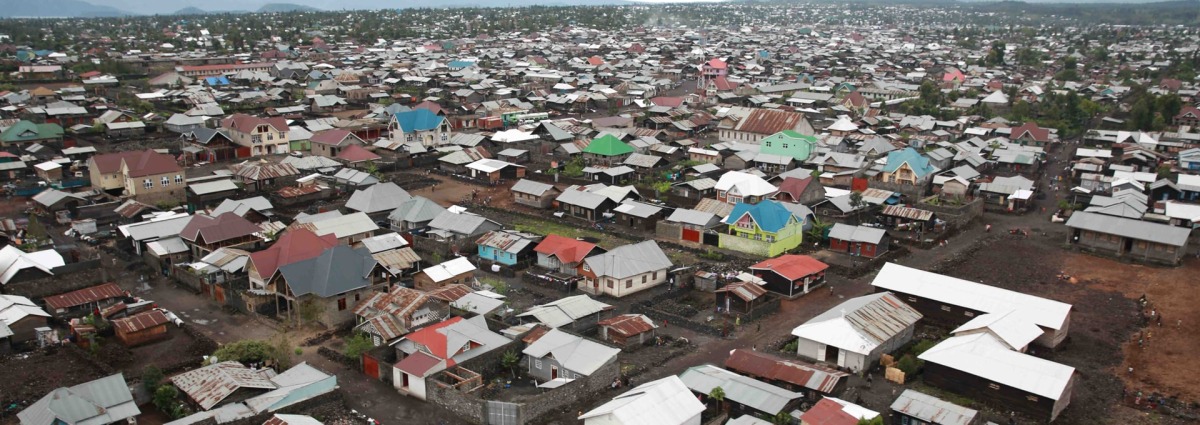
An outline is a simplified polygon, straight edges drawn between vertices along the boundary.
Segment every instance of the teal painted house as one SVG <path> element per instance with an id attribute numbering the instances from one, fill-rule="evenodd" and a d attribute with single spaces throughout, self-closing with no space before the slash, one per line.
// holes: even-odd
<path id="1" fill-rule="evenodd" d="M 880 181 L 887 183 L 893 183 L 915 185 L 923 185 L 937 169 L 930 163 L 928 158 L 923 156 L 914 149 L 910 147 L 888 153 L 887 162 L 879 176 Z"/>
<path id="2" fill-rule="evenodd" d="M 536 260 L 536 254 L 533 249 L 540 241 L 540 237 L 536 235 L 509 230 L 498 230 L 486 233 L 476 241 L 478 257 L 482 260 L 486 260 L 510 266 L 520 263 L 529 264 Z"/>
<path id="3" fill-rule="evenodd" d="M 813 155 L 817 144 L 817 139 L 813 136 L 805 135 L 792 130 L 784 130 L 762 139 L 760 146 L 760 152 L 780 156 L 789 157 L 801 162 L 806 161 Z"/>

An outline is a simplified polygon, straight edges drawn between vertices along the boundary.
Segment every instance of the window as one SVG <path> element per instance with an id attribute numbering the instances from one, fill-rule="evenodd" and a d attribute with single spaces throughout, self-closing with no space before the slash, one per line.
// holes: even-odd
<path id="1" fill-rule="evenodd" d="M 628 289 L 632 287 L 632 279 L 627 279 L 625 283 L 625 288 Z"/>
<path id="2" fill-rule="evenodd" d="M 347 302 L 345 297 L 338 299 L 338 311 L 342 311 L 346 310 L 347 306 Z"/>
<path id="3" fill-rule="evenodd" d="M 610 278 L 607 282 L 607 287 L 610 289 L 614 288 L 614 281 L 611 279 Z"/>
<path id="4" fill-rule="evenodd" d="M 444 132 L 441 136 L 441 141 L 446 142 L 444 141 L 448 141 L 449 137 L 448 134 L 444 134 Z"/>
<path id="5" fill-rule="evenodd" d="M 786 149 L 790 146 L 786 143 L 785 143 L 781 146 L 785 149 Z"/>
<path id="6" fill-rule="evenodd" d="M 176 175 L 175 178 L 175 183 L 177 184 L 181 184 L 183 183 L 183 179 L 182 175 Z"/>
<path id="7" fill-rule="evenodd" d="M 658 272 L 656 271 L 654 271 L 651 278 L 654 280 L 657 280 L 657 276 Z"/>
<path id="8" fill-rule="evenodd" d="M 360 300 L 360 295 L 362 295 L 357 293 L 354 295 L 354 299 L 356 302 Z"/>
<path id="9" fill-rule="evenodd" d="M 916 297 L 908 297 L 908 301 L 912 302 L 916 302 L 917 301 Z"/>
<path id="10" fill-rule="evenodd" d="M 642 282 L 640 283 L 646 284 L 648 280 L 648 276 L 644 275 L 642 277 Z"/>
<path id="11" fill-rule="evenodd" d="M 165 176 L 161 178 L 161 185 L 165 187 L 170 185 L 170 178 Z"/>
<path id="12" fill-rule="evenodd" d="M 1031 402 L 1038 402 L 1038 397 L 1033 395 L 1028 395 L 1030 396 L 1026 396 L 1026 399 Z"/>
<path id="13" fill-rule="evenodd" d="M 964 316 L 969 317 L 973 317 L 976 315 L 972 312 L 968 311 L 964 311 Z"/>
<path id="14" fill-rule="evenodd" d="M 775 241 L 775 237 L 772 235 L 767 235 L 766 237 L 766 241 L 770 243 L 772 243 Z"/>
<path id="15" fill-rule="evenodd" d="M 989 383 L 988 387 L 993 390 L 998 390 L 1000 389 L 1000 385 L 995 383 Z"/>
<path id="16" fill-rule="evenodd" d="M 541 369 L 542 367 L 542 363 L 540 359 L 535 359 L 534 362 L 534 368 L 537 369 Z"/>
<path id="17" fill-rule="evenodd" d="M 260 144 L 262 143 L 262 139 L 261 135 L 255 135 L 251 136 L 252 143 L 256 144 Z"/>
<path id="18" fill-rule="evenodd" d="M 951 311 L 951 307 L 947 305 L 943 305 L 942 307 L 941 305 L 941 310 L 946 311 Z"/>
<path id="19" fill-rule="evenodd" d="M 144 182 L 144 187 L 147 189 L 149 189 L 153 187 L 153 181 L 150 179 L 145 179 Z"/>

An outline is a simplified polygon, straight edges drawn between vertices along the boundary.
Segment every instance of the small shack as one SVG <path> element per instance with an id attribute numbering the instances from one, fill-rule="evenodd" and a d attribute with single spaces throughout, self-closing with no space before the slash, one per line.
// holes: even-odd
<path id="1" fill-rule="evenodd" d="M 158 310 L 152 310 L 124 318 L 113 320 L 112 323 L 116 337 L 122 344 L 132 347 L 169 338 L 167 327 L 169 320 L 163 312 Z"/>
<path id="2" fill-rule="evenodd" d="M 598 321 L 600 339 L 622 348 L 629 349 L 639 347 L 656 337 L 656 331 L 658 327 L 649 317 L 639 314 L 625 314 Z"/>

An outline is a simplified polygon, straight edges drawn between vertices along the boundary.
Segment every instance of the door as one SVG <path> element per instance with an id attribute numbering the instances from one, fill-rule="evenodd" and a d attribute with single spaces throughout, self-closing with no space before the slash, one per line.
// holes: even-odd
<path id="1" fill-rule="evenodd" d="M 828 362 L 833 362 L 837 361 L 839 365 L 841 362 L 840 350 L 835 346 L 825 346 L 824 360 Z"/>
<path id="2" fill-rule="evenodd" d="M 551 379 L 557 379 L 559 374 L 559 371 L 557 366 L 553 365 L 551 367 Z"/>
<path id="3" fill-rule="evenodd" d="M 837 361 L 837 365 L 840 367 L 845 367 L 846 365 L 846 352 L 842 350 L 838 350 Z"/>
<path id="4" fill-rule="evenodd" d="M 369 355 L 365 353 L 362 356 L 363 372 L 370 377 L 377 380 L 380 378 L 379 371 L 379 365 L 377 360 Z M 405 388 L 407 387 L 408 375 L 406 374 L 402 374 Z"/>
<path id="5" fill-rule="evenodd" d="M 682 229 L 682 239 L 686 241 L 699 243 L 701 240 L 700 234 L 701 235 L 700 231 L 695 229 L 688 229 L 684 228 L 686 229 Z"/>
<path id="6" fill-rule="evenodd" d="M 410 376 L 406 373 L 402 373 L 402 387 L 400 388 L 405 388 L 405 389 L 409 388 L 410 384 Z"/>

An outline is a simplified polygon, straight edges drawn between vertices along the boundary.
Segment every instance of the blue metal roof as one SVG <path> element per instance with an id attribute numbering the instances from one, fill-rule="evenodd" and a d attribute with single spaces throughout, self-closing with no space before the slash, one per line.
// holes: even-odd
<path id="1" fill-rule="evenodd" d="M 793 213 L 776 201 L 768 200 L 755 204 L 740 203 L 734 206 L 734 209 L 726 219 L 725 224 L 731 224 L 736 223 L 742 216 L 748 213 L 761 230 L 774 233 L 784 228 L 788 223 L 793 215 Z"/>
<path id="2" fill-rule="evenodd" d="M 895 171 L 899 168 L 901 164 L 908 163 L 910 168 L 912 169 L 918 178 L 922 178 L 928 174 L 934 171 L 927 158 L 919 154 L 915 149 L 909 147 L 904 149 L 890 152 L 888 154 L 888 159 L 883 171 L 890 173 Z"/>
<path id="3" fill-rule="evenodd" d="M 395 115 L 395 119 L 402 132 L 423 131 L 432 130 L 442 123 L 444 118 L 426 109 L 416 109 L 410 111 L 400 112 Z"/>

